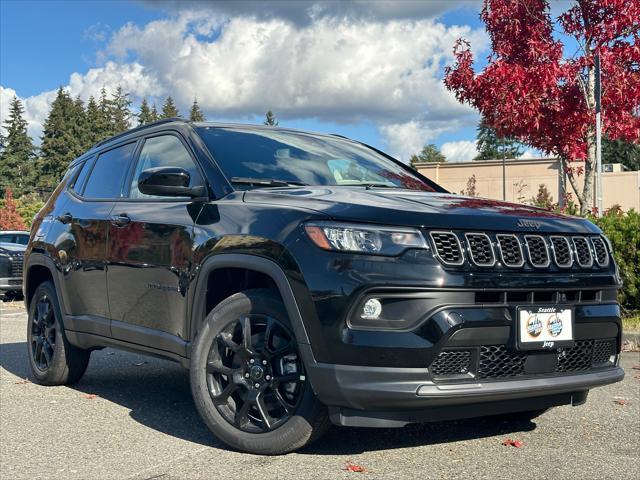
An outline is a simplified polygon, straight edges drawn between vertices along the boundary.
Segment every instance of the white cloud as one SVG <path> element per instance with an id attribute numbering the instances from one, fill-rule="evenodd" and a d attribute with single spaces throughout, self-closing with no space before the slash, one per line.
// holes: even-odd
<path id="1" fill-rule="evenodd" d="M 204 2 L 200 0 L 142 0 L 150 8 L 163 8 L 173 12 L 189 11 L 206 12 L 218 14 L 226 18 L 237 16 L 246 16 L 259 19 L 281 18 L 298 25 L 306 25 L 322 17 L 345 18 L 370 21 L 377 20 L 433 18 L 445 12 L 462 7 L 479 11 L 481 7 L 481 0 L 430 0 L 426 1 L 410 0 L 312 0 L 308 1 L 298 0 L 218 0 L 214 2 Z"/>
<path id="2" fill-rule="evenodd" d="M 449 119 L 468 113 L 469 109 L 460 105 L 441 83 L 441 70 L 444 63 L 451 60 L 451 47 L 459 36 L 475 38 L 473 44 L 483 44 L 484 33 L 467 27 L 448 26 L 431 20 L 374 22 L 356 22 L 344 19 L 322 18 L 307 26 L 299 27 L 280 19 L 262 21 L 240 16 L 219 24 L 215 17 L 185 13 L 175 19 L 154 21 L 141 28 L 130 23 L 114 34 L 107 51 L 119 59 L 134 57 L 175 97 L 179 105 L 186 107 L 196 95 L 203 110 L 227 116 L 241 116 L 272 109 L 282 118 L 313 117 L 348 122 L 364 119 L 381 123 L 405 122 L 427 114 L 432 121 Z"/>
<path id="3" fill-rule="evenodd" d="M 441 151 L 445 156 L 449 162 L 470 161 L 478 154 L 475 141 L 466 141 L 461 141 L 447 142 L 442 144 Z"/>
<path id="4" fill-rule="evenodd" d="M 50 104 L 55 97 L 55 91 L 48 91 L 26 98 L 21 98 L 25 110 L 24 115 L 25 120 L 29 123 L 28 128 L 28 133 L 35 143 L 39 143 L 42 132 L 42 125 L 49 109 Z M 14 89 L 0 86 L 0 121 L 2 125 L 8 116 L 10 103 L 15 96 L 19 97 Z"/>
<path id="5" fill-rule="evenodd" d="M 408 162 L 411 155 L 418 153 L 424 145 L 430 143 L 434 140 L 442 133 L 458 128 L 460 124 L 459 120 L 454 119 L 449 121 L 433 122 L 417 120 L 408 121 L 410 122 L 383 125 L 379 128 L 389 153 L 402 161 Z"/>
<path id="6" fill-rule="evenodd" d="M 523 152 L 524 153 L 517 158 L 525 159 L 542 158 L 543 156 L 541 152 L 535 149 L 530 148 Z"/>
<path id="7" fill-rule="evenodd" d="M 79 96 L 86 101 L 91 96 L 98 97 L 103 86 L 109 95 L 119 86 L 122 86 L 125 91 L 138 98 L 149 95 L 161 94 L 162 90 L 157 81 L 146 73 L 144 67 L 138 63 L 120 64 L 110 61 L 102 67 L 91 69 L 84 74 L 75 73 L 71 74 L 68 85 L 63 87 L 74 97 Z M 21 98 L 14 89 L 0 86 L 0 124 L 3 124 L 8 115 L 9 103 L 14 96 L 18 96 L 22 101 L 25 108 L 24 118 L 29 122 L 28 132 L 34 142 L 38 145 L 42 134 L 43 124 L 48 114 L 51 104 L 55 98 L 57 89 L 51 90 L 32 96 Z"/>
<path id="8" fill-rule="evenodd" d="M 441 83 L 442 67 L 452 60 L 452 45 L 461 35 L 471 40 L 475 48 L 482 49 L 488 44 L 485 32 L 465 26 L 449 26 L 410 9 L 441 9 L 445 5 L 418 6 L 419 2 L 403 2 L 396 13 L 385 2 L 353 3 L 348 8 L 375 12 L 360 17 L 332 10 L 338 3 L 320 1 L 312 4 L 317 11 L 312 22 L 296 23 L 286 19 L 239 16 L 227 18 L 212 9 L 182 12 L 175 16 L 140 26 L 130 23 L 115 32 L 98 56 L 104 63 L 83 73 L 72 73 L 67 87 L 72 95 L 87 99 L 90 95 L 97 96 L 103 85 L 110 92 L 120 85 L 137 100 L 145 96 L 158 100 L 169 94 L 173 96 L 181 110 L 185 112 L 195 96 L 209 118 L 248 118 L 272 108 L 281 119 L 311 118 L 340 123 L 370 122 L 377 126 L 392 153 L 405 160 L 439 134 L 476 121 L 477 116 L 470 107 L 460 105 Z M 40 131 L 55 89 L 24 99 L 35 132 Z M 281 8 L 290 8 L 295 2 L 283 2 Z M 224 8 L 236 8 L 235 2 Z M 406 14 L 397 14 L 403 7 Z M 0 114 L 5 119 L 4 107 Z"/>

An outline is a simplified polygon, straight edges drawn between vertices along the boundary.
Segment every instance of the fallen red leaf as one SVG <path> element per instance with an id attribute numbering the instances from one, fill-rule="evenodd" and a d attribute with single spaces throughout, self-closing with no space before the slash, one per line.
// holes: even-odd
<path id="1" fill-rule="evenodd" d="M 623 406 L 628 404 L 627 400 L 623 399 L 615 399 L 614 402 L 619 405 Z"/>
<path id="2" fill-rule="evenodd" d="M 503 447 L 504 446 L 512 446 L 517 448 L 521 448 L 524 444 L 525 443 L 519 440 L 514 440 L 510 438 L 508 438 L 502 442 Z"/>
<path id="3" fill-rule="evenodd" d="M 93 394 L 84 394 L 84 398 L 89 399 L 94 399 L 99 395 Z"/>
<path id="4" fill-rule="evenodd" d="M 22 379 L 21 379 L 13 383 L 18 384 L 26 384 L 30 383 L 30 380 L 26 378 Z"/>
<path id="5" fill-rule="evenodd" d="M 348 462 L 345 464 L 345 468 L 343 468 L 343 470 L 353 472 L 362 473 L 366 473 L 367 471 L 365 468 L 359 465 L 351 463 L 352 462 Z"/>

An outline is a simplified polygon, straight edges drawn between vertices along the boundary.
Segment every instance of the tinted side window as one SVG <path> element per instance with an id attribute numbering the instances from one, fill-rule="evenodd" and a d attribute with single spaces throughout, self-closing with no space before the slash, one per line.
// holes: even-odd
<path id="1" fill-rule="evenodd" d="M 131 143 L 109 150 L 99 155 L 94 166 L 84 189 L 83 196 L 91 198 L 115 198 L 120 197 L 124 178 L 126 174 L 129 161 L 135 149 L 135 143 Z"/>
<path id="2" fill-rule="evenodd" d="M 74 191 L 78 192 L 82 191 L 82 188 L 89 173 L 93 164 L 93 157 L 85 162 L 80 166 L 80 171 L 76 177 L 71 187 Z"/>
<path id="3" fill-rule="evenodd" d="M 142 194 L 138 188 L 138 179 L 142 171 L 152 168 L 161 167 L 179 167 L 185 169 L 190 175 L 190 186 L 200 185 L 202 183 L 200 174 L 194 161 L 185 147 L 179 139 L 173 135 L 164 135 L 146 139 L 140 154 L 138 162 L 131 183 L 130 198 L 156 198 L 158 197 Z"/>
<path id="4" fill-rule="evenodd" d="M 28 245 L 29 239 L 29 235 L 23 234 L 20 234 L 16 235 L 15 243 L 24 245 Z"/>

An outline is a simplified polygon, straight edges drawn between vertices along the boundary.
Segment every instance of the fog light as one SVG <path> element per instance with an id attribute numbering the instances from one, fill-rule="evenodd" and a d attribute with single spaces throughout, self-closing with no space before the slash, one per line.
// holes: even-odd
<path id="1" fill-rule="evenodd" d="M 373 298 L 366 301 L 362 309 L 361 318 L 370 320 L 374 320 L 378 318 L 382 312 L 382 304 L 377 298 Z"/>

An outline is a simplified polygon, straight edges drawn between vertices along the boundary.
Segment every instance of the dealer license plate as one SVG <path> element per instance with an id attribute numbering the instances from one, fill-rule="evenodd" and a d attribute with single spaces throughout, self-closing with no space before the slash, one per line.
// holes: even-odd
<path id="1" fill-rule="evenodd" d="M 534 349 L 554 349 L 560 347 L 573 346 L 573 309 L 550 306 L 541 306 L 532 308 L 526 307 L 522 307 L 518 309 L 518 347 L 525 350 Z"/>

